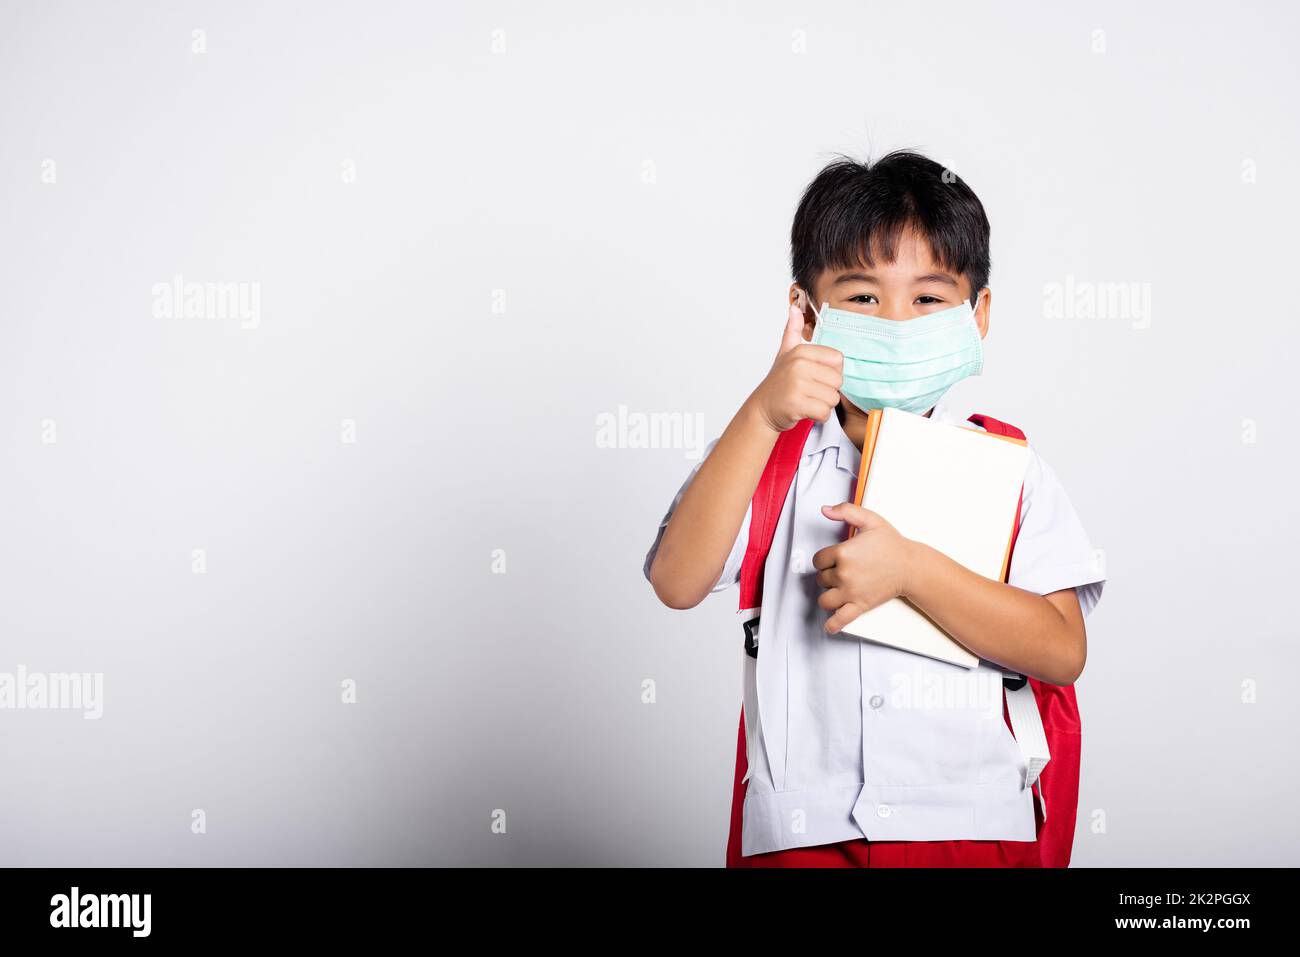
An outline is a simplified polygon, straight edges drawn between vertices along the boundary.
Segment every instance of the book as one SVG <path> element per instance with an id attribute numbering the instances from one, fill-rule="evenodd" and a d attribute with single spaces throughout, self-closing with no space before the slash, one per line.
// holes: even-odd
<path id="1" fill-rule="evenodd" d="M 1018 506 L 1030 455 L 1026 441 L 950 424 L 895 409 L 870 410 L 854 501 L 879 514 L 904 536 L 933 547 L 974 572 L 997 581 L 1006 579 Z M 861 615 L 840 633 L 970 668 L 976 667 L 980 659 L 958 643 L 911 603 L 897 597 Z"/>

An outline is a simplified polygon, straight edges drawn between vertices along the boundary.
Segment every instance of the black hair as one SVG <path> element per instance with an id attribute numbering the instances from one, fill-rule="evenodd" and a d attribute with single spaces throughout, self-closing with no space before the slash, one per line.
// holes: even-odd
<path id="1" fill-rule="evenodd" d="M 935 259 L 946 269 L 970 279 L 972 302 L 988 281 L 990 266 L 990 225 L 981 202 L 965 182 L 936 162 L 913 151 L 894 151 L 873 163 L 860 163 L 845 157 L 824 167 L 806 189 L 798 205 L 791 231 L 791 262 L 794 281 L 812 297 L 814 282 L 824 269 L 847 269 L 862 264 L 873 266 L 875 254 L 892 263 L 900 234 L 911 228 L 928 241 Z"/>

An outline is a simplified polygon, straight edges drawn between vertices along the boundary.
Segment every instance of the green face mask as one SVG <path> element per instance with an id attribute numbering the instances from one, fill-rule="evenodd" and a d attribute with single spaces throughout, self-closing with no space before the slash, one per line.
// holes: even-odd
<path id="1" fill-rule="evenodd" d="M 964 301 L 958 306 L 906 320 L 891 320 L 823 306 L 819 312 L 812 342 L 836 349 L 844 355 L 843 380 L 840 391 L 853 404 L 864 411 L 873 408 L 896 408 L 921 415 L 928 411 L 949 388 L 961 379 L 981 373 L 983 359 L 982 342 L 971 303 Z"/>

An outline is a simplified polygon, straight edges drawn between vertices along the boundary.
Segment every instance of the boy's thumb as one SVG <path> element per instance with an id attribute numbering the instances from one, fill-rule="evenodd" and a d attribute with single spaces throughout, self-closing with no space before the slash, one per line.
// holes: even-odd
<path id="1" fill-rule="evenodd" d="M 844 522 L 853 527 L 860 530 L 868 530 L 877 527 L 884 523 L 879 515 L 852 502 L 847 501 L 833 506 L 823 506 L 823 514 L 828 518 Z"/>
<path id="2" fill-rule="evenodd" d="M 804 315 L 797 303 L 791 303 L 789 310 L 787 324 L 784 330 L 781 346 L 778 354 L 784 354 L 803 342 L 802 330 L 805 324 Z"/>

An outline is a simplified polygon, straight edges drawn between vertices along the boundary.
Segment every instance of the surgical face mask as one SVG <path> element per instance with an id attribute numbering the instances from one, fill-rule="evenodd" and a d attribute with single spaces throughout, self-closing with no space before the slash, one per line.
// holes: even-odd
<path id="1" fill-rule="evenodd" d="M 958 381 L 981 372 L 983 360 L 982 342 L 971 303 L 963 301 L 959 306 L 905 320 L 891 320 L 828 307 L 815 312 L 817 320 L 812 342 L 838 349 L 844 356 L 842 394 L 859 409 L 893 408 L 924 415 Z"/>

